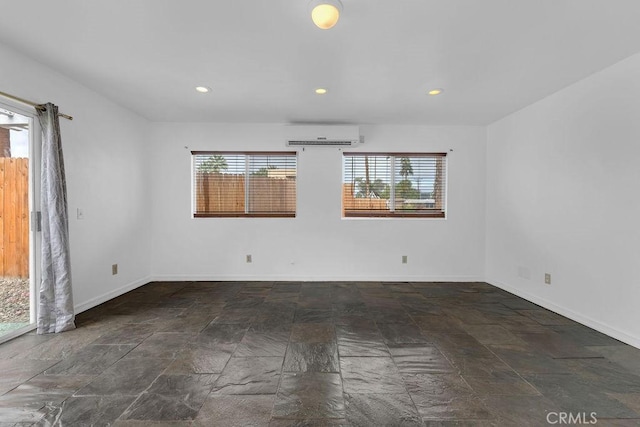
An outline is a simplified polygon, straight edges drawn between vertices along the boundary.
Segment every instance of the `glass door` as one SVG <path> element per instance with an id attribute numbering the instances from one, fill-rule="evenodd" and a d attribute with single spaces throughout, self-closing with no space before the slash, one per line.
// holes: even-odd
<path id="1" fill-rule="evenodd" d="M 0 343 L 32 329 L 36 321 L 36 290 L 34 254 L 35 250 L 35 237 L 32 228 L 32 216 L 31 212 L 35 210 L 33 197 L 35 185 L 33 162 L 34 146 L 34 119 L 33 115 L 0 102 Z"/>

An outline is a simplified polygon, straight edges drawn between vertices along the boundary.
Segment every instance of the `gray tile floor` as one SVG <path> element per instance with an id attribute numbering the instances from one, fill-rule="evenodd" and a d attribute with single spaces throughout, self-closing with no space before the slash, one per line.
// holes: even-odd
<path id="1" fill-rule="evenodd" d="M 564 420 L 598 421 L 598 425 L 640 426 L 640 351 L 484 283 L 236 283 L 182 282 L 178 283 L 152 283 L 79 315 L 77 330 L 56 335 L 39 336 L 31 333 L 0 346 L 0 426 L 78 426 L 101 425 L 132 426 L 505 426 L 537 426 Z"/>

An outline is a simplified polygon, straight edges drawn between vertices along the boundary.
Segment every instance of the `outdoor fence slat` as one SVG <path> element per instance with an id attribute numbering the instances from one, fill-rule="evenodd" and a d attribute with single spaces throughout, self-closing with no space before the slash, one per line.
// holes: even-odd
<path id="1" fill-rule="evenodd" d="M 29 170 L 28 172 L 29 164 L 28 159 L 20 159 L 19 165 L 19 197 L 20 195 L 19 211 L 18 215 L 20 220 L 19 231 L 21 235 L 20 238 L 20 244 L 17 253 L 20 254 L 19 261 L 19 276 L 25 278 L 29 276 L 29 201 L 29 192 L 28 183 Z"/>
<path id="2" fill-rule="evenodd" d="M 245 213 L 245 175 L 205 173 L 197 173 L 196 178 L 196 186 L 198 190 L 198 196 L 195 202 L 197 213 L 232 212 Z M 249 212 L 295 212 L 296 207 L 295 194 L 295 180 L 258 176 L 251 176 L 249 182 Z"/>
<path id="3" fill-rule="evenodd" d="M 5 213 L 5 253 L 4 266 L 5 276 L 11 277 L 15 277 L 16 269 L 15 264 L 17 260 L 15 243 L 16 239 L 16 228 L 15 205 L 15 200 L 17 183 L 15 171 L 15 163 L 12 158 L 6 158 L 5 178 L 11 186 L 6 186 L 5 197 L 4 209 Z"/>
<path id="4" fill-rule="evenodd" d="M 17 277 L 24 278 L 28 277 L 29 259 L 29 219 L 28 186 L 28 158 L 0 158 L 0 254 L 1 258 L 0 267 L 0 274 L 4 277 Z"/>
<path id="5" fill-rule="evenodd" d="M 5 229 L 4 225 L 6 216 L 4 209 L 4 196 L 6 184 L 5 175 L 5 158 L 0 158 L 0 275 L 4 276 L 5 268 L 4 270 L 5 250 Z"/>

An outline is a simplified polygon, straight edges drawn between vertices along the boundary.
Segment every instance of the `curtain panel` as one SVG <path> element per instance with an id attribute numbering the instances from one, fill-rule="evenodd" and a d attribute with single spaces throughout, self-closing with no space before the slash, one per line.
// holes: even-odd
<path id="1" fill-rule="evenodd" d="M 75 328 L 70 261 L 66 183 L 57 106 L 50 103 L 37 107 L 39 121 L 42 129 L 41 190 L 42 231 L 41 278 L 39 298 L 37 330 L 38 334 L 63 332 Z"/>

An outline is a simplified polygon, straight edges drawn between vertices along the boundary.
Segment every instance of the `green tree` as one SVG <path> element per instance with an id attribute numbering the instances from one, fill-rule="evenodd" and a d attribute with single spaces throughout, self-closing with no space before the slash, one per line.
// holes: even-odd
<path id="1" fill-rule="evenodd" d="M 376 198 L 387 199 L 389 198 L 390 188 L 389 184 L 385 183 L 380 179 L 375 179 L 372 183 L 370 180 L 367 185 L 367 180 L 362 178 L 357 178 L 355 182 L 356 182 L 356 189 L 357 191 L 355 197 L 358 198 Z"/>
<path id="2" fill-rule="evenodd" d="M 410 159 L 407 157 L 402 157 L 400 160 L 400 173 L 399 171 L 400 176 L 402 176 L 404 180 L 407 180 L 409 176 L 414 174 L 413 171 L 412 165 Z"/>
<path id="3" fill-rule="evenodd" d="M 224 170 L 228 170 L 228 165 L 226 160 L 223 156 L 219 155 L 213 155 L 215 156 L 210 156 L 203 162 L 198 166 L 198 171 L 205 173 L 219 173 Z"/>
<path id="4" fill-rule="evenodd" d="M 419 191 L 413 187 L 413 183 L 408 179 L 404 179 L 396 184 L 395 189 L 395 194 L 396 198 L 405 199 L 419 199 L 420 195 Z"/>
<path id="5" fill-rule="evenodd" d="M 252 176 L 261 177 L 267 177 L 268 175 L 268 171 L 270 170 L 277 169 L 277 167 L 273 165 L 269 165 L 268 167 L 264 167 L 259 169 L 254 172 L 251 173 Z"/>

